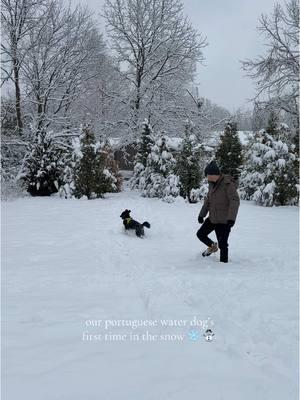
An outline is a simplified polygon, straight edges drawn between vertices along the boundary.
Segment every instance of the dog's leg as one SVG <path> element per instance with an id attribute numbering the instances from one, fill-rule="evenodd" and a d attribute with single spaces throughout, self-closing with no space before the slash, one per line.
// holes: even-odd
<path id="1" fill-rule="evenodd" d="M 140 225 L 138 225 L 135 230 L 136 230 L 136 235 L 141 238 L 142 238 L 143 234 L 144 234 L 143 229 L 144 228 Z"/>

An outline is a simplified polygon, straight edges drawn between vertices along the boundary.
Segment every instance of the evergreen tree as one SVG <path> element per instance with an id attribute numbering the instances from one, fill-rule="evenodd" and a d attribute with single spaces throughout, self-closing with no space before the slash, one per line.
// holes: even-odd
<path id="1" fill-rule="evenodd" d="M 174 173 L 176 162 L 168 146 L 167 139 L 164 135 L 159 135 L 151 147 L 151 152 L 147 159 L 147 165 L 144 172 L 144 185 L 143 196 L 150 197 L 158 197 L 163 199 L 166 201 L 173 201 L 173 199 L 179 195 L 179 177 Z"/>
<path id="2" fill-rule="evenodd" d="M 102 152 L 104 153 L 105 157 L 105 171 L 104 172 L 108 178 L 110 173 L 110 175 L 111 187 L 110 192 L 120 192 L 122 187 L 123 179 L 123 178 L 119 170 L 118 164 L 114 157 L 113 151 L 111 146 L 108 140 L 104 140 L 101 145 Z"/>
<path id="3" fill-rule="evenodd" d="M 80 139 L 80 148 L 74 168 L 74 193 L 75 197 L 79 198 L 86 195 L 88 199 L 102 197 L 104 193 L 111 191 L 114 183 L 114 179 L 112 175 L 106 167 L 106 158 L 107 156 L 100 143 L 95 143 L 95 136 L 90 127 L 84 127 Z"/>
<path id="4" fill-rule="evenodd" d="M 201 152 L 201 147 L 196 141 L 191 123 L 187 122 L 185 129 L 185 133 L 180 148 L 179 154 L 177 158 L 177 164 L 176 171 L 179 177 L 180 181 L 180 195 L 185 198 L 191 203 L 197 202 L 197 198 L 195 195 L 195 189 L 199 189 L 202 177 L 202 170 L 200 166 Z"/>
<path id="5" fill-rule="evenodd" d="M 297 177 L 299 162 L 295 153 L 295 145 L 291 143 L 289 128 L 284 124 L 279 124 L 275 125 L 274 121 L 277 121 L 271 113 L 267 128 L 256 133 L 253 139 L 249 144 L 249 148 L 246 154 L 246 161 L 244 170 L 241 176 L 241 198 L 248 200 L 254 200 L 259 204 L 265 206 L 297 204 L 298 200 L 297 185 L 298 180 Z"/>
<path id="6" fill-rule="evenodd" d="M 69 160 L 68 161 L 62 173 L 62 181 L 63 181 L 60 187 L 59 188 L 59 193 L 60 197 L 64 197 L 65 199 L 72 198 L 74 194 L 75 190 L 74 175 L 74 163 Z"/>
<path id="7" fill-rule="evenodd" d="M 257 189 L 263 185 L 265 177 L 265 166 L 263 162 L 265 154 L 270 149 L 267 145 L 268 141 L 268 135 L 265 130 L 261 130 L 256 132 L 252 139 L 248 142 L 248 148 L 245 154 L 245 162 L 243 171 L 241 175 L 241 198 L 248 200 L 253 200 L 253 196 Z"/>
<path id="8" fill-rule="evenodd" d="M 220 137 L 221 140 L 216 152 L 216 159 L 222 173 L 230 175 L 235 179 L 239 178 L 241 172 L 241 168 L 243 161 L 242 150 L 242 146 L 240 142 L 237 130 L 237 124 L 231 121 L 226 124 L 224 133 Z"/>
<path id="9" fill-rule="evenodd" d="M 30 145 L 27 153 L 24 158 L 22 166 L 17 178 L 32 196 L 48 196 L 57 192 L 62 182 L 62 175 L 64 167 L 64 158 L 66 155 L 66 149 L 52 138 L 51 134 L 43 131 L 38 133 L 37 134 L 34 142 Z"/>
<path id="10" fill-rule="evenodd" d="M 67 199 L 69 198 L 73 198 L 75 190 L 74 173 L 75 169 L 76 161 L 79 160 L 82 155 L 80 151 L 80 140 L 77 138 L 73 138 L 69 144 L 68 151 L 65 158 L 65 165 L 62 174 L 62 183 L 59 189 L 59 195 Z"/>
<path id="11" fill-rule="evenodd" d="M 267 134 L 268 134 L 276 139 L 278 139 L 280 134 L 280 130 L 278 128 L 279 120 L 277 114 L 272 110 L 269 115 L 268 122 L 267 126 L 265 130 Z"/>
<path id="12" fill-rule="evenodd" d="M 71 150 L 66 158 L 65 167 L 63 171 L 62 178 L 63 183 L 59 189 L 60 195 L 65 198 L 80 197 L 85 195 L 89 198 L 96 197 L 100 197 L 107 192 L 117 192 L 121 191 L 122 183 L 122 176 L 119 171 L 117 162 L 114 159 L 113 152 L 108 140 L 95 143 L 95 139 L 94 135 L 89 128 L 84 128 L 80 138 L 73 139 L 71 146 Z"/>
<path id="13" fill-rule="evenodd" d="M 147 119 L 146 118 L 143 124 L 143 130 L 141 135 L 141 139 L 139 143 L 139 148 L 137 156 L 137 160 L 145 167 L 146 167 L 148 157 L 151 151 L 151 147 L 154 143 L 153 138 L 153 134 L 152 129 Z"/>
<path id="14" fill-rule="evenodd" d="M 143 124 L 143 128 L 140 139 L 137 144 L 137 153 L 135 158 L 134 167 L 133 177 L 131 179 L 130 184 L 132 189 L 139 189 L 141 192 L 144 188 L 144 184 L 145 182 L 144 175 L 148 157 L 151 151 L 151 147 L 153 144 L 153 134 L 152 129 L 147 119 L 146 118 Z"/>

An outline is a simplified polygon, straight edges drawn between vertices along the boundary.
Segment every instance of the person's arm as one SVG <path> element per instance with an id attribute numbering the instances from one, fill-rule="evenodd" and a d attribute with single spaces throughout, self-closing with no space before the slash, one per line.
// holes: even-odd
<path id="1" fill-rule="evenodd" d="M 208 194 L 205 198 L 204 203 L 200 211 L 199 216 L 200 217 L 205 218 L 205 217 L 207 214 L 209 210 L 209 203 Z"/>
<path id="2" fill-rule="evenodd" d="M 227 186 L 227 194 L 229 201 L 229 206 L 227 218 L 228 221 L 235 221 L 236 219 L 240 203 L 240 201 L 238 193 L 235 185 L 234 182 L 230 182 Z"/>

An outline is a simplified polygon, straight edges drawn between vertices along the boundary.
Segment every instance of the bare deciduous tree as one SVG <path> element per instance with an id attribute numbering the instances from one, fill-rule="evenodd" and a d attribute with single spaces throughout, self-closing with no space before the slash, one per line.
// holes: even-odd
<path id="1" fill-rule="evenodd" d="M 23 42 L 29 33 L 34 27 L 40 16 L 37 10 L 43 13 L 43 0 L 1 0 L 1 57 L 2 55 L 1 69 L 2 73 L 1 88 L 5 82 L 12 81 L 14 85 L 17 128 L 19 134 L 22 134 L 23 125 L 21 109 L 21 94 L 20 71 L 26 50 Z"/>
<path id="2" fill-rule="evenodd" d="M 262 15 L 260 19 L 259 31 L 266 37 L 268 41 L 266 53 L 264 55 L 252 60 L 247 60 L 243 62 L 243 69 L 257 82 L 257 93 L 256 100 L 268 103 L 268 105 L 294 115 L 296 121 L 299 116 L 299 4 L 297 0 L 290 0 L 286 2 L 284 7 L 279 4 L 274 5 L 274 10 L 271 16 Z"/>
<path id="3" fill-rule="evenodd" d="M 97 30 L 90 11 L 86 8 L 76 7 L 73 11 L 70 7 L 65 7 L 61 0 L 54 0 L 48 3 L 47 12 L 39 20 L 34 30 L 30 30 L 26 54 L 22 66 L 22 71 L 27 91 L 27 96 L 32 105 L 32 119 L 36 124 L 36 129 L 40 130 L 54 122 L 55 127 L 62 126 L 68 128 L 71 123 L 70 106 L 79 94 L 83 95 L 82 86 L 83 82 L 93 78 L 98 73 L 93 67 L 100 59 L 104 50 L 104 46 L 101 36 Z"/>
<path id="4" fill-rule="evenodd" d="M 206 46 L 206 40 L 193 28 L 188 20 L 183 14 L 183 6 L 180 0 L 106 0 L 104 8 L 104 17 L 106 21 L 109 36 L 125 79 L 129 82 L 131 89 L 130 98 L 131 114 L 130 123 L 134 133 L 144 117 L 151 118 L 153 109 L 159 105 L 161 110 L 166 103 L 164 98 L 168 97 L 169 102 L 174 96 L 174 89 L 179 85 L 183 85 L 190 80 L 195 70 L 195 62 L 203 60 L 202 48 Z"/>

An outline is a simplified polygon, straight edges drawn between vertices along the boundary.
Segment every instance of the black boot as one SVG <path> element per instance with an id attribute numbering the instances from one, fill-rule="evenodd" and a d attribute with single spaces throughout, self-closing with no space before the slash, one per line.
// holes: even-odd
<path id="1" fill-rule="evenodd" d="M 220 251 L 220 262 L 228 263 L 228 248 L 221 248 Z"/>

